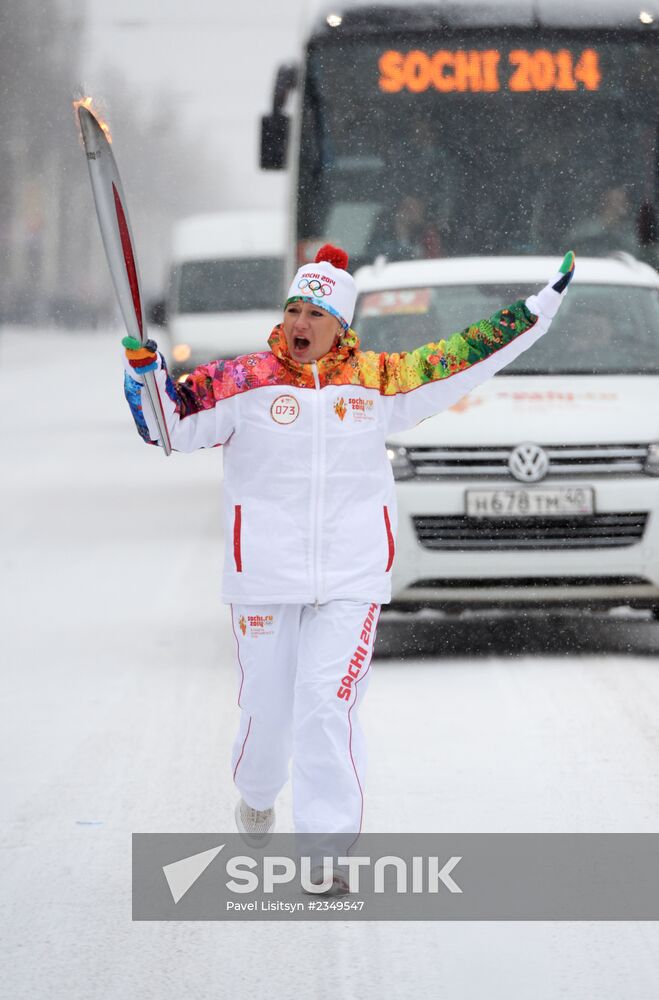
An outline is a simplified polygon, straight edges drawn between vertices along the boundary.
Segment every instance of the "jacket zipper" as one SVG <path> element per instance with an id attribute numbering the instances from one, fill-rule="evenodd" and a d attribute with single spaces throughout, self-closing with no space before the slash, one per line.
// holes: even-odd
<path id="1" fill-rule="evenodd" d="M 316 393 L 316 404 L 314 408 L 314 438 L 312 454 L 312 464 L 311 529 L 312 533 L 311 544 L 314 599 L 314 606 L 318 609 L 320 593 L 320 575 L 319 568 L 320 556 L 319 535 L 321 498 L 320 491 L 321 469 L 321 445 L 322 441 L 321 426 L 322 407 L 321 403 L 320 384 L 317 364 L 314 360 L 311 365 Z"/>

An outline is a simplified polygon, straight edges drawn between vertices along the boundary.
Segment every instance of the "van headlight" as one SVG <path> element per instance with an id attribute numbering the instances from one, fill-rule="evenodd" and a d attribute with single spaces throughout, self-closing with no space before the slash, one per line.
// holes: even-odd
<path id="1" fill-rule="evenodd" d="M 659 476 L 659 443 L 654 443 L 649 445 L 646 460 L 644 466 L 644 472 L 649 475 Z"/>
<path id="2" fill-rule="evenodd" d="M 177 362 L 182 363 L 188 360 L 192 353 L 189 345 L 185 343 L 178 343 L 173 347 L 172 354 L 173 357 Z"/>
<path id="3" fill-rule="evenodd" d="M 415 474 L 413 466 L 408 456 L 407 448 L 406 447 L 387 444 L 387 456 L 391 463 L 394 479 L 397 481 L 413 478 Z"/>

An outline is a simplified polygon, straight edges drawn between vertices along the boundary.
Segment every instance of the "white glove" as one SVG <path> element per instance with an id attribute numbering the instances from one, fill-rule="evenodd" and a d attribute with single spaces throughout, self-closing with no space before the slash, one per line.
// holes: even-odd
<path id="1" fill-rule="evenodd" d="M 530 296 L 526 301 L 526 305 L 533 314 L 542 316 L 551 319 L 556 315 L 574 273 L 575 265 L 575 255 L 573 251 L 569 251 L 565 256 L 558 272 L 544 288 L 536 295 Z"/>

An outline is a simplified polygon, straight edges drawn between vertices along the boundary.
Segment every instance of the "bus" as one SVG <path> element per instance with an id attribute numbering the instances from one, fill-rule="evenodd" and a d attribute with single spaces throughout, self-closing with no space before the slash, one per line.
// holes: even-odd
<path id="1" fill-rule="evenodd" d="M 604 256 L 621 250 L 657 267 L 658 105 L 659 65 L 656 18 L 646 0 L 510 0 L 477 0 L 458 4 L 397 0 L 347 0 L 316 13 L 299 65 L 282 66 L 277 73 L 272 110 L 261 122 L 261 167 L 290 170 L 294 265 L 310 260 L 324 241 L 339 243 L 350 253 L 352 269 L 382 256 L 394 260 L 473 255 L 559 254 L 571 246 L 581 255 Z"/>

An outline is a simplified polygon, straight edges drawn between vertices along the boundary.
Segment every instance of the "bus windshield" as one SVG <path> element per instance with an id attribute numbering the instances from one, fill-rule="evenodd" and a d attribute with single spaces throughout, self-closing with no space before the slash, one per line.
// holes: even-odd
<path id="1" fill-rule="evenodd" d="M 308 259 L 322 239 L 343 244 L 357 267 L 383 253 L 391 260 L 478 254 L 558 254 L 570 246 L 580 255 L 600 256 L 621 249 L 656 266 L 657 102 L 659 59 L 654 41 L 588 33 L 538 31 L 529 33 L 493 29 L 486 32 L 375 36 L 313 41 L 308 53 L 300 135 L 297 222 L 299 260 Z"/>
<path id="2" fill-rule="evenodd" d="M 553 323 L 551 333 L 505 368 L 504 374 L 659 374 L 659 294 L 656 288 L 619 285 L 574 283 Z M 536 286 L 508 287 L 496 284 L 463 284 L 365 292 L 358 300 L 354 324 L 362 350 L 388 353 L 406 351 L 444 338 L 497 311 L 503 303 L 525 299 L 538 290 Z"/>

